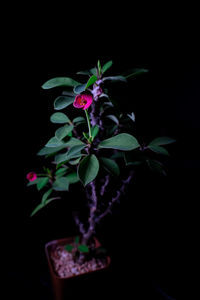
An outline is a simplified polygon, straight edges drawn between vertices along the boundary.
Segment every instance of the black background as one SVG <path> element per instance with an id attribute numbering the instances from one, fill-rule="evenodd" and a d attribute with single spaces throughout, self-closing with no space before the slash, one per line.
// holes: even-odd
<path id="1" fill-rule="evenodd" d="M 187 11 L 183 14 L 179 11 L 164 15 L 163 8 L 156 16 L 139 11 L 135 11 L 108 9 L 97 12 L 95 8 L 89 18 L 70 7 L 66 11 L 50 13 L 39 9 L 27 9 L 26 14 L 15 16 L 11 28 L 5 34 L 5 56 L 1 59 L 6 61 L 6 96 L 3 101 L 2 121 L 3 145 L 2 163 L 5 168 L 2 190 L 6 191 L 3 197 L 6 208 L 2 211 L 3 221 L 3 244 L 6 266 L 6 282 L 13 286 L 12 291 L 23 298 L 51 299 L 47 266 L 44 254 L 44 245 L 47 241 L 76 233 L 70 212 L 72 198 L 81 199 L 83 190 L 71 190 L 65 200 L 52 204 L 33 218 L 28 217 L 41 196 L 34 189 L 26 187 L 26 174 L 30 171 L 37 171 L 43 162 L 36 154 L 51 136 L 53 127 L 49 120 L 56 94 L 41 90 L 41 85 L 47 80 L 55 76 L 73 76 L 75 72 L 92 67 L 99 59 L 103 62 L 113 59 L 113 73 L 136 67 L 149 68 L 149 73 L 133 81 L 126 92 L 129 96 L 123 100 L 124 106 L 136 114 L 136 136 L 147 141 L 160 135 L 167 135 L 176 139 L 177 143 L 168 147 L 172 157 L 166 162 L 168 177 L 161 177 L 147 174 L 139 176 L 115 210 L 114 214 L 105 220 L 99 233 L 99 237 L 108 249 L 113 259 L 113 273 L 111 277 L 110 295 L 117 295 L 120 291 L 139 299 L 161 297 L 155 291 L 154 286 L 158 285 L 168 294 L 176 299 L 180 299 L 194 292 L 196 286 L 195 271 L 197 267 L 198 254 L 198 184 L 200 163 L 199 156 L 199 131 L 200 127 L 199 114 L 200 86 L 199 69 L 198 24 L 194 12 Z"/>

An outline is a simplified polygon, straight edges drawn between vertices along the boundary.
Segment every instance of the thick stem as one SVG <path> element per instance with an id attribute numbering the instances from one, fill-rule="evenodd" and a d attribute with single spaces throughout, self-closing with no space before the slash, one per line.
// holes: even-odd
<path id="1" fill-rule="evenodd" d="M 83 234 L 83 238 L 82 242 L 83 244 L 87 244 L 91 238 L 95 231 L 96 222 L 95 219 L 97 208 L 98 199 L 97 197 L 95 181 L 92 181 L 89 185 L 91 189 L 91 202 L 89 205 L 90 209 L 89 213 L 89 217 L 88 221 L 89 223 L 88 230 Z"/>

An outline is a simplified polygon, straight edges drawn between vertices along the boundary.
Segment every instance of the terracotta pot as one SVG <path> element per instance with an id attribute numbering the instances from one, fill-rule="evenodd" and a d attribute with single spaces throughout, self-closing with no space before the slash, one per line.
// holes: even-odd
<path id="1" fill-rule="evenodd" d="M 81 295 L 81 297 L 89 299 L 94 299 L 94 295 L 93 292 L 97 292 L 98 289 L 100 294 L 101 292 L 103 281 L 107 281 L 108 277 L 108 273 L 110 262 L 110 258 L 111 257 L 107 256 L 107 264 L 105 268 L 97 269 L 95 271 L 91 271 L 83 274 L 77 275 L 72 277 L 64 278 L 59 277 L 55 272 L 51 261 L 50 254 L 50 249 L 58 244 L 61 245 L 69 244 L 75 239 L 72 237 L 70 238 L 66 238 L 52 241 L 48 242 L 45 246 L 45 251 L 47 259 L 51 277 L 52 284 L 54 295 L 56 300 L 60 300 L 69 299 L 71 296 L 76 298 L 77 296 Z M 97 239 L 95 239 L 96 247 L 102 246 Z"/>

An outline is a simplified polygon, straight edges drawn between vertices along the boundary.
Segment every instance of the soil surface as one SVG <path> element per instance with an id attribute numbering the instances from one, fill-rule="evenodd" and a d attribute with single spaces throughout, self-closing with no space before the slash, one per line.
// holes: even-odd
<path id="1" fill-rule="evenodd" d="M 53 264 L 54 270 L 59 277 L 64 278 L 71 277 L 86 273 L 100 269 L 105 268 L 107 264 L 107 263 L 106 259 L 98 258 L 93 258 L 90 260 L 86 261 L 80 265 L 78 262 L 74 261 L 73 256 L 73 252 L 68 252 L 63 245 L 59 245 L 50 250 L 50 257 Z"/>

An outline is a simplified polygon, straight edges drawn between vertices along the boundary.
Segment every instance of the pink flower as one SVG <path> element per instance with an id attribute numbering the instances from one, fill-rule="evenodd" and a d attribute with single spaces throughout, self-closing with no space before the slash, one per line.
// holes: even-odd
<path id="1" fill-rule="evenodd" d="M 78 108 L 82 108 L 84 110 L 88 108 L 92 103 L 93 99 L 91 95 L 82 94 L 78 94 L 80 95 L 77 95 L 73 104 L 74 107 Z"/>
<path id="2" fill-rule="evenodd" d="M 37 179 L 37 174 L 34 172 L 29 172 L 26 177 L 26 178 L 31 182 Z"/>

